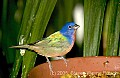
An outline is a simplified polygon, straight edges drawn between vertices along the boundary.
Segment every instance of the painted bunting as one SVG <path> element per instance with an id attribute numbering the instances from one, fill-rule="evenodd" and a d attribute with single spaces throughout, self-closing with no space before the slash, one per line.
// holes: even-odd
<path id="1" fill-rule="evenodd" d="M 74 44 L 75 41 L 76 31 L 80 26 L 76 24 L 73 22 L 69 22 L 65 24 L 61 30 L 56 32 L 52 34 L 46 38 L 40 41 L 30 45 L 29 44 L 23 45 L 13 46 L 10 48 L 18 48 L 25 49 L 29 49 L 34 51 L 40 55 L 45 56 L 49 65 L 50 71 L 52 71 L 52 66 L 48 58 L 49 57 L 60 57 L 58 58 L 63 59 L 66 64 L 67 66 L 67 64 L 66 60 L 63 56 L 69 52 L 72 48 Z"/>

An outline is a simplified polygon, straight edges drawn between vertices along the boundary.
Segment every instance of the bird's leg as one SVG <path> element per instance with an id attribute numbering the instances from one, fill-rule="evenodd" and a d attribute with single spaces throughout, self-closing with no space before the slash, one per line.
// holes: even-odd
<path id="1" fill-rule="evenodd" d="M 63 56 L 60 56 L 56 58 L 63 59 L 66 65 L 67 68 L 67 61 Z"/>
<path id="2" fill-rule="evenodd" d="M 50 62 L 47 56 L 46 58 L 49 65 L 50 72 L 53 72 L 51 63 Z"/>

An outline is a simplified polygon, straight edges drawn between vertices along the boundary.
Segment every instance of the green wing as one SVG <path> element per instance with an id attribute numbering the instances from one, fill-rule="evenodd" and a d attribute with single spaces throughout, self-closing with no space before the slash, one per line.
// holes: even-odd
<path id="1" fill-rule="evenodd" d="M 35 46 L 38 46 L 40 50 L 40 53 L 39 54 L 43 55 L 47 55 L 48 56 L 52 54 L 59 53 L 65 51 L 68 47 L 69 49 L 70 44 L 67 39 L 66 37 L 65 37 L 61 34 L 60 34 L 59 30 L 58 32 L 56 32 L 45 39 L 35 44 Z"/>
<path id="2" fill-rule="evenodd" d="M 65 44 L 69 44 L 69 43 L 66 37 L 65 37 L 61 34 L 60 34 L 59 30 L 58 32 L 56 32 L 43 40 L 35 44 L 37 46 L 42 46 L 55 47 L 61 47 L 65 45 Z"/>

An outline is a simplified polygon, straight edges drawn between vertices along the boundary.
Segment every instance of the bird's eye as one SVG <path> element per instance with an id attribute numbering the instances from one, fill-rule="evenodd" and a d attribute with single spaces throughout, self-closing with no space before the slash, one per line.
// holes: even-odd
<path id="1" fill-rule="evenodd" d="M 73 26 L 68 26 L 69 29 L 73 28 L 71 27 Z"/>

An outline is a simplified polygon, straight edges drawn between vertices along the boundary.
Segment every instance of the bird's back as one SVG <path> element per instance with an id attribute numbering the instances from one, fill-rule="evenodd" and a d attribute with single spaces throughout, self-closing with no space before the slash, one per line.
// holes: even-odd
<path id="1" fill-rule="evenodd" d="M 45 39 L 33 45 L 37 46 L 36 47 L 36 52 L 41 55 L 49 57 L 53 57 L 65 55 L 70 49 L 71 46 L 72 48 L 72 46 L 68 41 L 66 37 L 64 36 L 58 31 L 59 32 L 56 32 Z"/>

